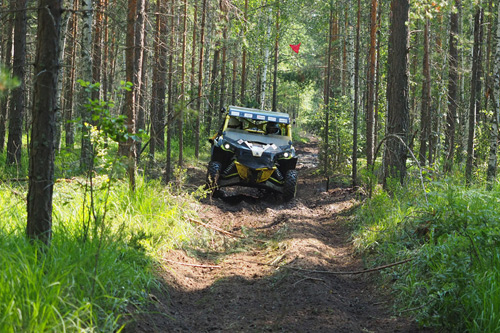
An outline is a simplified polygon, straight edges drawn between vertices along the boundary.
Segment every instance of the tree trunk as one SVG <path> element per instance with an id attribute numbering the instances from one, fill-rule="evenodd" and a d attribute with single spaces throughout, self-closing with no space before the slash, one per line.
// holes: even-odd
<path id="1" fill-rule="evenodd" d="M 480 105 L 481 100 L 480 96 L 481 86 L 480 78 L 482 50 L 481 46 L 483 34 L 482 24 L 483 20 L 483 9 L 478 7 L 476 10 L 474 21 L 474 40 L 472 64 L 471 77 L 471 88 L 468 123 L 469 129 L 468 129 L 467 152 L 466 170 L 465 174 L 466 178 L 466 183 L 470 184 L 472 180 L 472 173 L 475 156 L 475 148 L 474 144 L 477 115 Z"/>
<path id="2" fill-rule="evenodd" d="M 24 98 L 25 94 L 25 73 L 26 51 L 27 17 L 26 11 L 28 0 L 17 0 L 15 10 L 14 37 L 13 75 L 19 79 L 20 85 L 12 90 L 12 99 L 11 108 L 9 114 L 9 130 L 7 146 L 7 164 L 15 164 L 20 166 L 21 162 L 22 142 L 23 119 L 25 112 L 25 102 Z"/>
<path id="3" fill-rule="evenodd" d="M 218 72 L 218 64 L 220 51 L 219 49 L 220 43 L 216 41 L 216 46 L 215 46 L 213 62 L 210 86 L 210 99 L 209 104 L 210 104 L 208 112 L 206 119 L 206 132 L 207 138 L 210 134 L 212 125 L 213 115 L 215 114 L 216 104 L 217 99 L 216 92 Z"/>
<path id="4" fill-rule="evenodd" d="M 359 95 L 359 66 L 360 44 L 360 36 L 361 14 L 361 4 L 360 0 L 357 0 L 357 15 L 356 32 L 354 68 L 354 100 L 353 123 L 353 133 L 352 172 L 352 183 L 354 188 L 357 184 L 357 161 L 358 139 L 358 117 Z M 372 13 L 373 11 L 373 2 L 372 4 Z M 366 117 L 369 117 L 368 113 Z M 367 125 L 368 128 L 368 122 Z"/>
<path id="5" fill-rule="evenodd" d="M 184 139 L 183 136 L 183 129 L 184 125 L 183 123 L 185 103 L 185 91 L 186 63 L 187 25 L 187 0 L 184 0 L 183 7 L 183 18 L 182 41 L 182 56 L 181 81 L 180 110 L 178 117 L 178 130 L 179 148 L 178 165 L 181 169 L 183 165 L 183 143 Z"/>
<path id="6" fill-rule="evenodd" d="M 429 43 L 430 21 L 427 17 L 425 24 L 424 33 L 424 49 L 423 62 L 422 66 L 423 70 L 422 97 L 420 125 L 420 142 L 419 161 L 422 166 L 426 165 L 427 160 L 430 160 L 431 151 L 430 150 L 431 122 L 431 86 L 430 63 L 430 50 Z"/>
<path id="7" fill-rule="evenodd" d="M 131 83 L 135 82 L 137 73 L 134 67 L 135 63 L 135 55 L 137 39 L 135 34 L 138 4 L 138 2 L 143 0 L 128 0 L 127 30 L 126 39 L 125 61 L 126 71 L 126 81 Z M 136 87 L 133 87 L 125 91 L 125 114 L 127 118 L 127 130 L 130 136 L 135 135 L 136 117 L 136 105 L 135 101 L 136 95 Z M 136 146 L 130 137 L 122 146 L 122 152 L 127 158 L 127 172 L 129 179 L 130 190 L 135 191 L 136 154 Z"/>
<path id="8" fill-rule="evenodd" d="M 92 30 L 93 14 L 92 0 L 82 0 L 82 18 L 83 22 L 82 29 L 82 40 L 81 44 L 82 58 L 82 64 L 81 77 L 83 81 L 91 82 L 93 77 L 92 72 L 92 56 L 91 52 L 92 48 Z M 91 165 L 92 155 L 92 149 L 90 139 L 90 132 L 86 124 L 91 123 L 91 112 L 85 106 L 91 96 L 86 90 L 81 88 L 79 95 L 79 104 L 82 121 L 82 129 L 81 150 L 80 165 L 83 170 L 87 169 Z"/>
<path id="9" fill-rule="evenodd" d="M 246 69 L 247 52 L 246 48 L 243 44 L 242 48 L 243 50 L 242 59 L 242 63 L 241 84 L 241 88 L 240 101 L 244 106 L 245 102 L 245 96 L 246 86 L 247 72 L 246 74 L 247 68 Z M 246 32 L 247 25 L 248 11 L 248 0 L 245 0 L 244 15 L 244 31 Z"/>
<path id="10" fill-rule="evenodd" d="M 168 184 L 171 180 L 172 167 L 171 156 L 171 144 L 173 125 L 172 127 L 173 117 L 173 102 L 174 104 L 173 95 L 173 72 L 174 50 L 174 39 L 175 31 L 174 18 L 175 0 L 171 1 L 170 15 L 171 19 L 170 44 L 169 64 L 168 75 L 168 91 L 167 114 L 167 129 L 166 168 L 164 178 L 164 182 Z"/>
<path id="11" fill-rule="evenodd" d="M 193 24 L 192 28 L 191 61 L 190 86 L 190 95 L 189 99 L 190 99 L 189 103 L 194 103 L 196 96 L 196 60 L 197 38 L 198 5 L 197 1 L 195 0 L 193 1 L 194 11 Z"/>
<path id="12" fill-rule="evenodd" d="M 225 107 L 225 101 L 227 93 L 226 92 L 226 78 L 227 56 L 228 30 L 228 10 L 225 5 L 223 1 L 220 2 L 221 16 L 221 21 L 223 25 L 222 44 L 223 42 L 222 50 L 221 73 L 220 84 L 219 107 L 216 111 L 218 115 L 218 120 L 220 124 L 221 121 L 222 114 L 221 110 Z"/>
<path id="13" fill-rule="evenodd" d="M 137 117 L 136 132 L 142 131 L 146 131 L 146 107 L 147 91 L 148 79 L 150 74 L 147 69 L 148 67 L 148 61 L 149 59 L 147 49 L 147 41 L 146 30 L 143 30 L 144 36 L 144 44 L 142 48 L 141 79 L 140 92 L 138 93 L 137 112 Z M 140 139 L 136 142 L 137 158 L 137 163 L 141 162 L 140 161 L 140 153 L 142 149 L 142 142 Z M 147 13 L 149 9 L 145 8 L 145 13 Z"/>
<path id="14" fill-rule="evenodd" d="M 270 53 L 270 49 L 269 45 L 271 32 L 272 18 L 272 7 L 269 7 L 269 16 L 267 28 L 267 38 L 265 39 L 266 43 L 266 45 L 264 53 L 264 65 L 262 75 L 260 90 L 261 91 L 259 104 L 261 109 L 264 109 L 266 95 L 267 77 L 268 68 Z"/>
<path id="15" fill-rule="evenodd" d="M 14 21 L 14 12 L 9 15 L 7 24 L 5 25 L 6 29 L 5 34 L 7 37 L 6 48 L 3 60 L 9 71 L 11 70 L 12 50 L 13 39 Z M 12 102 L 8 95 L 2 97 L 4 98 L 0 98 L 0 152 L 3 153 L 5 144 L 6 128 L 7 110 Z M 10 0 L 11 6 L 15 6 L 16 0 Z"/>
<path id="16" fill-rule="evenodd" d="M 92 47 L 92 83 L 97 84 L 101 84 L 102 53 L 103 45 L 102 41 L 103 21 L 104 16 L 102 11 L 103 7 L 102 0 L 94 0 L 95 7 L 94 24 L 94 29 Z M 96 89 L 91 92 L 92 100 L 101 100 L 103 96 L 102 95 L 102 89 Z"/>
<path id="17" fill-rule="evenodd" d="M 500 121 L 500 44 L 500 6 L 498 9 L 496 41 L 496 50 L 493 67 L 493 94 L 491 98 L 493 106 L 493 113 L 491 121 L 490 150 L 487 173 L 487 189 L 491 190 L 494 182 L 496 178 L 498 161 L 497 157 L 498 153 L 499 127 Z"/>
<path id="18" fill-rule="evenodd" d="M 329 138 L 330 134 L 330 101 L 332 74 L 332 56 L 333 52 L 334 30 L 334 13 L 333 2 L 330 2 L 329 26 L 328 41 L 328 49 L 326 63 L 326 69 L 324 87 L 325 126 L 323 136 L 324 134 L 324 146 L 323 151 L 324 155 L 323 160 L 323 172 L 327 180 L 326 183 L 327 190 L 329 185 L 328 178 L 329 177 L 330 161 L 329 156 L 330 146 Z"/>
<path id="19" fill-rule="evenodd" d="M 54 146 L 55 116 L 57 104 L 56 97 L 57 78 L 59 69 L 58 56 L 62 0 L 39 0 L 37 39 L 37 50 L 35 62 L 33 117 L 29 170 L 29 186 L 27 202 L 27 235 L 33 240 L 38 240 L 46 245 L 50 245 L 52 233 L 52 199 L 54 179 Z"/>
<path id="20" fill-rule="evenodd" d="M 236 94 L 237 74 L 237 57 L 235 56 L 233 57 L 232 70 L 232 81 L 231 100 L 231 105 L 236 105 Z"/>
<path id="21" fill-rule="evenodd" d="M 167 29 L 166 16 L 167 14 L 165 1 L 157 0 L 156 13 L 156 23 L 154 43 L 154 48 L 155 52 L 154 61 L 152 86 L 151 109 L 151 130 L 150 155 L 154 160 L 155 150 L 164 151 L 164 133 L 165 111 L 166 81 L 166 60 L 167 56 L 166 43 Z"/>
<path id="22" fill-rule="evenodd" d="M 63 119 L 62 94 L 64 79 L 64 75 L 65 71 L 63 65 L 61 65 L 58 78 L 57 90 L 57 94 L 56 99 L 58 104 L 56 108 L 56 126 L 54 136 L 54 143 L 56 151 L 60 151 L 61 146 L 62 126 Z M 60 47 L 58 57 L 60 64 L 64 64 L 65 52 L 66 45 L 67 39 L 67 30 L 69 26 L 69 21 L 73 15 L 69 12 L 62 13 L 68 16 L 63 18 L 62 17 L 60 39 L 59 43 Z"/>
<path id="23" fill-rule="evenodd" d="M 493 22 L 494 18 L 493 11 L 493 0 L 488 0 L 488 7 L 487 12 L 491 14 L 487 16 L 489 22 L 483 23 L 486 27 L 487 31 L 486 43 L 485 62 L 485 79 L 484 77 L 485 85 L 484 102 L 484 106 L 481 110 L 488 110 L 490 97 L 492 94 L 493 87 L 491 87 L 491 83 L 492 79 L 491 75 L 492 71 L 491 64 L 492 42 L 493 29 L 494 25 Z M 486 113 L 483 113 L 485 117 L 486 119 Z"/>
<path id="24" fill-rule="evenodd" d="M 366 114 L 366 147 L 367 165 L 373 165 L 375 143 L 375 112 L 374 108 L 375 90 L 374 91 L 375 83 L 376 57 L 377 33 L 377 14 L 378 0 L 372 0 L 370 16 L 370 45 L 369 56 L 368 77 L 367 81 L 368 87 L 367 91 Z"/>
<path id="25" fill-rule="evenodd" d="M 378 113 L 379 107 L 379 96 L 380 98 L 379 89 L 381 79 L 380 70 L 380 53 L 381 33 L 380 29 L 381 25 L 382 10 L 382 6 L 379 4 L 377 15 L 377 34 L 376 57 L 376 66 L 375 89 L 374 112 L 375 113 L 374 136 L 373 142 L 376 143 L 378 142 L 378 133 L 380 129 Z M 373 160 L 374 162 L 377 156 L 373 156 Z"/>
<path id="26" fill-rule="evenodd" d="M 102 64 L 101 85 L 102 95 L 107 101 L 109 94 L 109 92 L 112 91 L 111 86 L 111 81 L 109 76 L 110 62 L 110 50 L 111 44 L 109 38 L 109 16 L 104 14 L 103 25 L 104 28 L 102 40 L 103 38 Z M 107 13 L 109 9 L 109 0 L 102 0 L 103 13 Z"/>
<path id="27" fill-rule="evenodd" d="M 135 104 L 134 108 L 135 118 L 135 122 L 134 133 L 136 133 L 140 130 L 144 130 L 145 122 L 145 115 L 144 106 L 145 96 L 144 87 L 146 83 L 145 64 L 147 60 L 145 57 L 146 39 L 145 32 L 146 34 L 145 26 L 147 19 L 146 15 L 147 11 L 146 6 L 146 0 L 137 0 L 137 8 L 135 25 L 134 30 L 135 35 L 134 56 L 134 75 L 133 88 L 135 96 L 134 99 Z M 138 162 L 141 143 L 138 139 L 135 143 L 135 151 L 136 164 Z"/>
<path id="28" fill-rule="evenodd" d="M 344 6 L 344 30 L 342 42 L 343 43 L 342 50 L 342 63 L 341 86 L 342 88 L 340 93 L 344 96 L 348 95 L 348 74 L 349 70 L 348 65 L 348 48 L 350 35 L 349 16 L 350 11 L 348 6 Z"/>
<path id="29" fill-rule="evenodd" d="M 73 148 L 74 142 L 74 137 L 73 114 L 74 106 L 73 99 L 75 90 L 76 72 L 76 56 L 78 40 L 77 42 L 78 16 L 73 13 L 70 18 L 69 26 L 70 32 L 70 39 L 68 45 L 68 53 L 69 75 L 67 76 L 64 91 L 64 98 L 63 111 L 64 119 L 65 141 L 65 147 L 69 148 Z M 73 5 L 73 10 L 78 11 L 78 0 L 74 0 Z"/>
<path id="30" fill-rule="evenodd" d="M 277 2 L 276 25 L 275 49 L 274 60 L 273 86 L 272 109 L 273 111 L 277 111 L 278 104 L 277 99 L 277 93 L 278 87 L 277 87 L 278 65 L 279 46 L 280 30 L 280 5 L 279 0 Z"/>
<path id="31" fill-rule="evenodd" d="M 388 107 L 387 116 L 387 126 L 386 133 L 388 137 L 385 148 L 384 155 L 384 175 L 383 184 L 385 189 L 388 189 L 388 178 L 397 178 L 402 185 L 405 180 L 409 123 L 408 90 L 408 33 L 409 0 L 391 0 L 391 22 L 389 40 L 388 65 L 387 96 L 387 103 Z M 401 140 L 395 138 L 397 135 Z"/>
<path id="32" fill-rule="evenodd" d="M 447 173 L 451 172 L 453 163 L 455 148 L 455 131 L 457 119 L 458 97 L 458 81 L 459 77 L 458 72 L 458 14 L 456 11 L 452 11 L 450 15 L 449 55 L 448 61 L 449 65 L 448 92 L 448 108 L 446 118 L 445 138 L 446 160 L 444 164 L 444 171 Z M 455 7 L 460 7 L 460 0 L 455 0 Z"/>
<path id="33" fill-rule="evenodd" d="M 197 111 L 196 115 L 195 138 L 195 156 L 198 160 L 199 157 L 200 137 L 200 130 L 202 115 L 202 110 L 201 106 L 202 100 L 203 82 L 204 60 L 205 27 L 206 21 L 207 0 L 202 0 L 203 2 L 201 23 L 200 34 L 200 43 L 198 77 L 198 85 L 197 94 L 196 111 Z"/>
<path id="34" fill-rule="evenodd" d="M 259 106 L 256 107 L 260 106 L 261 95 L 262 75 L 261 76 L 262 71 L 262 67 L 263 66 L 259 65 L 256 70 L 255 89 L 256 89 L 255 94 L 255 104 Z M 248 102 L 253 104 L 253 101 Z M 260 52 L 260 55 L 262 55 L 262 52 Z"/>

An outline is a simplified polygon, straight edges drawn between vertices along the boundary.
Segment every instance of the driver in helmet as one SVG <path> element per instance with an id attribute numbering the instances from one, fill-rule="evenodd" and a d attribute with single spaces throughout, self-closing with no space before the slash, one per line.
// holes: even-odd
<path id="1" fill-rule="evenodd" d="M 274 134 L 278 135 L 281 134 L 281 131 L 279 126 L 280 125 L 275 122 L 268 122 L 266 128 L 266 134 Z"/>

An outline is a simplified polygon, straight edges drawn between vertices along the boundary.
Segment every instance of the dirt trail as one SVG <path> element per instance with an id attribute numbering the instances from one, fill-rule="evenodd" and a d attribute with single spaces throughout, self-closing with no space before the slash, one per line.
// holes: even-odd
<path id="1" fill-rule="evenodd" d="M 277 199 L 259 196 L 259 191 L 244 190 L 244 196 L 228 191 L 226 198 L 209 200 L 203 204 L 202 219 L 227 231 L 247 237 L 243 239 L 214 238 L 213 251 L 202 252 L 194 247 L 172 252 L 167 257 L 161 274 L 167 286 L 168 293 L 151 296 L 154 301 L 150 313 L 140 316 L 128 326 L 127 331 L 140 332 L 412 332 L 418 330 L 412 321 L 392 316 L 390 296 L 375 284 L 376 273 L 353 275 L 340 275 L 320 273 L 312 271 L 363 271 L 361 259 L 353 255 L 353 249 L 349 241 L 349 212 L 358 202 L 351 188 L 338 188 L 325 192 L 324 185 L 314 172 L 317 168 L 317 147 L 313 144 L 299 145 L 299 182 L 297 198 L 284 205 Z"/>

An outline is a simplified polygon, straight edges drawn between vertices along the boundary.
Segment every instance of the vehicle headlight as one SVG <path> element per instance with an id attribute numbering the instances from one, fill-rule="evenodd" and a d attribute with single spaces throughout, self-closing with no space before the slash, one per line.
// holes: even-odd
<path id="1" fill-rule="evenodd" d="M 278 157 L 278 159 L 288 159 L 292 157 L 292 152 L 290 151 L 287 151 L 280 153 Z"/>
<path id="2" fill-rule="evenodd" d="M 234 152 L 234 147 L 230 144 L 232 143 L 226 142 L 222 142 L 220 147 L 225 151 L 232 152 Z"/>

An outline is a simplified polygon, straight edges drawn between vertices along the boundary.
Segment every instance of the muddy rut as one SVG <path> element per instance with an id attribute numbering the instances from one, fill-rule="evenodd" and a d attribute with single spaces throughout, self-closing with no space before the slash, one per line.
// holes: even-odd
<path id="1" fill-rule="evenodd" d="M 146 313 L 136 315 L 125 331 L 133 332 L 408 332 L 419 331 L 410 319 L 394 316 L 389 290 L 376 283 L 377 272 L 353 275 L 331 274 L 326 272 L 358 272 L 364 269 L 362 259 L 354 254 L 350 240 L 350 221 L 353 208 L 359 204 L 359 194 L 348 188 L 334 188 L 325 192 L 325 184 L 316 174 L 318 160 L 316 144 L 299 145 L 299 181 L 297 198 L 285 205 L 277 198 L 270 197 L 251 189 L 228 190 L 223 198 L 209 199 L 202 203 L 200 214 L 203 221 L 238 236 L 234 237 L 221 234 L 203 247 L 190 246 L 168 253 L 159 272 L 165 284 L 165 291 L 150 296 L 152 301 Z"/>

